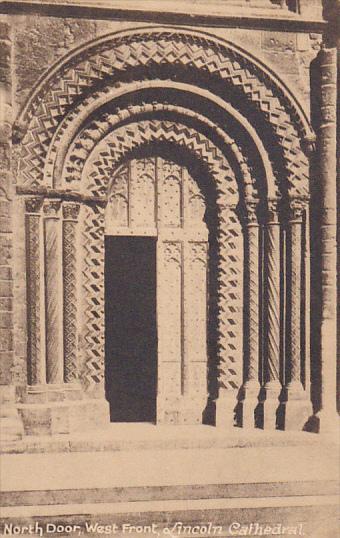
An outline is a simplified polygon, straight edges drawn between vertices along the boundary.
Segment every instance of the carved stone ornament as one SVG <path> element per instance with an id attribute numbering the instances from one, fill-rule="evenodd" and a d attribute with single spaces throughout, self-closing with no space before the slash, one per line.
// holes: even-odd
<path id="1" fill-rule="evenodd" d="M 38 196 L 40 197 L 30 197 L 25 199 L 25 204 L 26 212 L 29 213 L 39 213 L 43 203 L 43 197 Z"/>
<path id="2" fill-rule="evenodd" d="M 80 204 L 75 202 L 64 202 L 62 206 L 63 216 L 64 220 L 70 220 L 75 221 L 78 219 L 80 207 Z"/>
<path id="3" fill-rule="evenodd" d="M 297 222 L 302 223 L 304 212 L 306 208 L 306 203 L 304 200 L 300 199 L 292 199 L 290 205 L 290 222 Z"/>
<path id="4" fill-rule="evenodd" d="M 277 199 L 270 199 L 272 200 L 268 200 L 268 224 L 279 224 L 279 200 Z"/>
<path id="5" fill-rule="evenodd" d="M 246 201 L 246 212 L 247 224 L 258 224 L 258 220 L 257 213 L 258 202 L 255 200 L 249 200 L 251 201 Z"/>
<path id="6" fill-rule="evenodd" d="M 47 200 L 49 201 L 45 201 L 43 209 L 46 216 L 49 217 L 56 217 L 58 216 L 58 212 L 61 206 L 61 201 L 59 200 Z"/>

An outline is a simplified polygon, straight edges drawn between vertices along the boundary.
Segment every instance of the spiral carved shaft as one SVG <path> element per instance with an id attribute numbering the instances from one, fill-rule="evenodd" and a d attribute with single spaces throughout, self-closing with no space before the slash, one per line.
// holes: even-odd
<path id="1" fill-rule="evenodd" d="M 61 284 L 62 280 L 61 267 L 59 260 L 61 244 L 61 237 L 59 225 L 59 212 L 61 204 L 60 200 L 49 200 L 44 202 L 44 230 L 45 252 L 45 296 L 46 318 L 46 375 L 47 383 L 62 383 L 64 378 L 62 351 L 62 317 L 60 308 L 61 304 Z"/>
<path id="2" fill-rule="evenodd" d="M 259 228 L 256 222 L 248 223 L 248 243 L 249 265 L 249 269 L 248 288 L 247 293 L 249 304 L 248 337 L 247 348 L 248 362 L 246 376 L 246 381 L 258 381 L 259 363 Z"/>
<path id="3" fill-rule="evenodd" d="M 79 204 L 71 203 L 63 204 L 63 214 L 64 218 L 63 227 L 63 266 L 64 288 L 63 292 L 64 296 L 64 321 L 64 382 L 69 383 L 76 381 L 78 377 L 77 352 L 77 285 L 76 262 L 76 230 L 77 224 L 76 220 L 79 212 Z"/>
<path id="4" fill-rule="evenodd" d="M 280 364 L 280 227 L 276 213 L 267 225 L 267 232 L 266 236 L 267 242 L 267 358 L 266 371 L 267 383 L 279 380 Z"/>
<path id="5" fill-rule="evenodd" d="M 293 213 L 293 218 L 290 222 L 291 232 L 291 361 L 290 368 L 291 374 L 290 381 L 301 382 L 301 265 L 302 243 L 302 210 L 295 209 Z"/>
<path id="6" fill-rule="evenodd" d="M 28 364 L 28 383 L 31 385 L 36 384 L 40 384 L 44 382 L 42 368 L 43 367 L 41 354 L 42 352 L 40 328 L 41 324 L 41 305 L 40 301 L 41 289 L 40 247 L 40 217 L 39 213 L 42 203 L 42 199 L 36 198 L 26 200 L 26 234 L 27 256 L 27 297 L 28 339 L 28 353 L 29 357 Z"/>

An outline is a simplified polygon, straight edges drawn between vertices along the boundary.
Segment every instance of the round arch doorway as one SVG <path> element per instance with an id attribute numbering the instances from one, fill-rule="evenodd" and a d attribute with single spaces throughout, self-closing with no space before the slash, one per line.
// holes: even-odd
<path id="1" fill-rule="evenodd" d="M 208 277 L 208 260 L 209 252 L 206 198 L 197 182 L 192 178 L 187 168 L 160 156 L 149 156 L 130 160 L 116 170 L 108 191 L 108 202 L 105 213 L 105 344 L 106 394 L 110 404 L 111 422 L 148 422 L 186 424 L 202 423 L 208 397 Z"/>

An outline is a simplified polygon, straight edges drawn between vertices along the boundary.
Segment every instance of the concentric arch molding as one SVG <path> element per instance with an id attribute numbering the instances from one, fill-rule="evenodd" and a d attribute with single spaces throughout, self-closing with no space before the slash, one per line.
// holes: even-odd
<path id="1" fill-rule="evenodd" d="M 109 133 L 94 148 L 83 167 L 83 182 L 85 192 L 90 193 L 94 196 L 105 196 L 109 182 L 112 177 L 114 170 L 133 150 L 154 142 L 166 142 L 186 149 L 197 159 L 208 167 L 211 175 L 214 179 L 215 187 L 218 194 L 218 201 L 219 205 L 236 207 L 239 200 L 239 190 L 234 173 L 223 153 L 205 136 L 194 129 L 180 123 L 156 120 L 147 120 L 128 124 Z"/>
<path id="2" fill-rule="evenodd" d="M 25 133 L 21 145 L 21 172 L 23 180 L 32 186 L 43 183 L 42 170 L 46 155 L 52 136 L 64 115 L 88 93 L 95 90 L 99 83 L 109 79 L 113 85 L 119 76 L 136 68 L 146 69 L 152 65 L 154 72 L 168 64 L 174 71 L 184 69 L 188 72 L 203 72 L 209 76 L 217 78 L 243 95 L 242 101 L 246 104 L 250 104 L 262 115 L 264 123 L 270 126 L 283 148 L 284 153 L 289 162 L 288 170 L 293 180 L 297 175 L 308 176 L 308 161 L 302 149 L 302 137 L 311 137 L 312 132 L 302 108 L 288 89 L 268 68 L 235 45 L 202 32 L 169 27 L 165 28 L 148 28 L 108 35 L 93 42 L 87 46 L 76 50 L 60 61 L 56 63 L 37 86 L 18 118 L 18 125 L 23 127 Z"/>
<path id="3" fill-rule="evenodd" d="M 125 145 L 124 151 L 128 152 L 138 145 L 153 142 L 162 141 L 185 147 L 195 154 L 196 158 L 206 160 L 217 175 L 224 174 L 230 167 L 223 153 L 216 147 L 214 143 L 199 131 L 189 127 L 179 121 L 161 121 L 155 117 L 149 123 L 141 120 L 141 115 L 150 112 L 153 116 L 159 112 L 174 112 L 179 115 L 187 116 L 200 122 L 206 127 L 214 129 L 220 137 L 224 144 L 228 146 L 238 168 L 238 177 L 242 184 L 239 188 L 246 197 L 256 198 L 258 195 L 254 180 L 245 158 L 234 140 L 203 116 L 181 107 L 166 106 L 160 103 L 131 106 L 114 114 L 103 113 L 102 117 L 97 117 L 84 128 L 73 141 L 64 162 L 64 169 L 60 176 L 63 180 L 63 184 L 75 191 L 84 189 L 81 179 L 84 166 L 92 150 L 112 131 L 116 139 L 122 138 L 122 121 L 126 120 L 125 126 L 127 137 L 124 143 L 120 143 L 120 148 Z M 206 155 L 211 155 L 214 150 L 215 162 L 209 159 L 198 149 L 205 147 Z M 131 133 L 136 133 L 136 137 L 133 142 Z M 154 138 L 156 133 L 159 138 Z"/>

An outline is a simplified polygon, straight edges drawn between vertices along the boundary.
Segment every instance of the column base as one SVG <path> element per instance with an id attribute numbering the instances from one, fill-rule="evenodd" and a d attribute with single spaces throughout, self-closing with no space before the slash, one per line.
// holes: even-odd
<path id="1" fill-rule="evenodd" d="M 76 401 L 50 402 L 35 404 L 18 404 L 17 408 L 23 423 L 25 435 L 45 435 L 68 434 L 105 427 L 110 423 L 109 403 L 103 399 L 99 400 L 95 399 L 85 399 Z"/>
<path id="2" fill-rule="evenodd" d="M 24 434 L 24 430 L 22 421 L 15 404 L 15 393 L 16 387 L 4 385 L 0 387 L 0 443 L 3 444 L 15 441 L 20 440 Z"/>
<path id="3" fill-rule="evenodd" d="M 228 391 L 221 389 L 218 398 L 216 401 L 216 427 L 224 429 L 230 429 L 234 428 L 237 424 L 237 408 L 239 404 L 236 391 Z"/>
<path id="4" fill-rule="evenodd" d="M 336 411 L 321 410 L 314 415 L 315 429 L 318 433 L 328 435 L 333 435 L 338 437 L 340 432 L 340 416 Z"/>
<path id="5" fill-rule="evenodd" d="M 242 390 L 242 427 L 251 429 L 256 426 L 256 410 L 259 404 L 259 394 L 261 389 L 260 384 L 256 381 L 249 381 L 244 384 Z"/>
<path id="6" fill-rule="evenodd" d="M 279 398 L 282 388 L 281 384 L 277 381 L 267 384 L 264 389 L 264 393 L 265 397 L 262 404 L 263 408 L 263 428 L 269 430 L 273 430 L 277 429 L 277 415 L 280 404 Z"/>
<path id="7" fill-rule="evenodd" d="M 284 430 L 291 430 L 300 431 L 304 429 L 313 411 L 311 401 L 307 399 L 306 394 L 300 383 L 294 391 L 294 386 L 288 386 L 284 406 Z"/>

